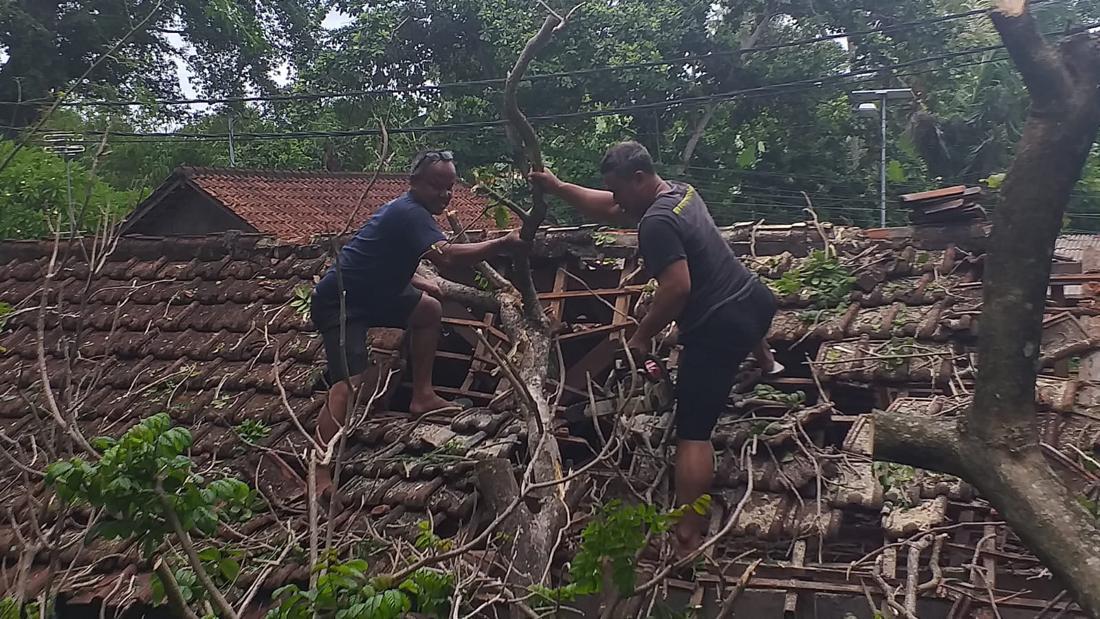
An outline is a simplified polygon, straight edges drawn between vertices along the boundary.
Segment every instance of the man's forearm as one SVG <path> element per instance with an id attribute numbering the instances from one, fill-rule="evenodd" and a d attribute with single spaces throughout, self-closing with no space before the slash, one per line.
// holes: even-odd
<path id="1" fill-rule="evenodd" d="M 475 243 L 451 243 L 444 245 L 440 251 L 444 254 L 446 263 L 450 266 L 469 266 L 501 253 L 503 236 L 499 238 Z"/>
<path id="2" fill-rule="evenodd" d="M 615 201 L 613 194 L 608 191 L 593 189 L 570 183 L 564 183 L 553 192 L 558 197 L 590 218 L 609 223 L 619 223 L 624 214 Z"/>
<path id="3" fill-rule="evenodd" d="M 632 338 L 637 341 L 648 343 L 655 335 L 661 331 L 680 315 L 687 302 L 690 293 L 667 287 L 658 287 L 651 305 Z"/>

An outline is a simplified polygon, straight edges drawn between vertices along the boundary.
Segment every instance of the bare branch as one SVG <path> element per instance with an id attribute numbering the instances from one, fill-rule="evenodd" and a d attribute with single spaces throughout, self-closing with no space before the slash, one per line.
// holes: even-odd
<path id="1" fill-rule="evenodd" d="M 199 619 L 196 613 L 191 610 L 184 599 L 181 591 L 172 571 L 163 558 L 157 558 L 154 570 L 161 582 L 170 608 L 172 608 L 178 616 L 182 616 L 185 619 Z"/>
<path id="2" fill-rule="evenodd" d="M 164 515 L 182 548 L 196 577 L 206 590 L 222 617 L 226 619 L 237 619 L 238 615 L 215 584 L 205 569 L 188 532 L 181 523 L 169 498 L 158 479 L 155 489 L 156 494 L 163 510 Z"/>

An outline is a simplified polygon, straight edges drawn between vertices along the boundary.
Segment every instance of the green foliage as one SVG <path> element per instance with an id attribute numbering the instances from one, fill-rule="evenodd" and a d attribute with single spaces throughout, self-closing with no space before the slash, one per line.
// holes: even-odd
<path id="1" fill-rule="evenodd" d="M 770 385 L 764 384 L 757 384 L 752 393 L 753 398 L 758 399 L 772 401 L 793 408 L 800 406 L 805 403 L 806 395 L 804 391 L 800 390 L 790 393 L 783 392 Z"/>
<path id="2" fill-rule="evenodd" d="M 8 320 L 14 311 L 14 308 L 7 302 L 0 301 L 0 330 L 3 330 Z"/>
<path id="3" fill-rule="evenodd" d="M 609 246 L 615 244 L 615 235 L 608 232 L 596 231 L 591 234 L 594 245 L 598 247 Z"/>
<path id="4" fill-rule="evenodd" d="M 173 571 L 173 576 L 179 589 L 181 596 L 186 603 L 199 602 L 206 599 L 206 592 L 199 582 L 194 572 L 188 568 L 180 568 Z M 154 605 L 160 605 L 165 603 L 167 599 L 165 586 L 158 575 L 154 574 L 150 581 L 151 599 Z"/>
<path id="5" fill-rule="evenodd" d="M 877 461 L 873 463 L 874 474 L 885 491 L 896 490 L 904 494 L 905 489 L 913 482 L 915 475 L 915 469 L 910 466 L 886 462 Z"/>
<path id="6" fill-rule="evenodd" d="M 414 543 L 415 547 L 420 550 L 430 550 L 438 552 L 445 552 L 450 550 L 453 545 L 452 541 L 443 539 L 436 534 L 433 530 L 430 522 L 426 520 L 422 520 L 417 522 L 418 533 Z"/>
<path id="7" fill-rule="evenodd" d="M 343 563 L 326 563 L 319 565 L 316 589 L 304 590 L 293 584 L 282 587 L 274 592 L 272 598 L 278 604 L 268 612 L 267 619 L 310 619 L 317 617 L 328 619 L 395 619 L 411 612 L 446 618 L 454 588 L 453 577 L 439 571 L 423 567 L 395 587 L 368 576 L 366 560 L 351 560 Z"/>
<path id="8" fill-rule="evenodd" d="M 620 594 L 626 594 L 634 590 L 636 578 L 636 557 L 650 536 L 666 532 L 676 520 L 683 517 L 689 510 L 704 516 L 710 508 L 711 496 L 704 495 L 690 505 L 686 505 L 663 514 L 653 504 L 624 505 L 620 500 L 613 500 L 602 507 L 597 515 L 582 531 L 580 547 L 570 564 L 570 583 L 559 588 L 533 587 L 532 592 L 543 605 L 574 601 L 579 597 L 601 592 L 605 571 L 609 571 L 611 580 Z"/>
<path id="9" fill-rule="evenodd" d="M 502 204 L 498 204 L 491 211 L 494 222 L 497 228 L 504 229 L 508 227 L 510 223 L 510 212 L 507 207 Z"/>
<path id="10" fill-rule="evenodd" d="M 1078 503 L 1096 519 L 1100 520 L 1100 502 L 1097 501 L 1084 496 L 1080 496 L 1076 498 Z"/>
<path id="11" fill-rule="evenodd" d="M 474 280 L 477 287 L 480 290 L 488 292 L 492 291 L 492 285 L 490 281 L 483 275 L 479 272 L 474 272 Z"/>
<path id="12" fill-rule="evenodd" d="M 298 285 L 293 290 L 293 297 L 290 303 L 293 310 L 300 316 L 308 316 L 311 308 L 312 288 L 307 285 Z"/>
<path id="13" fill-rule="evenodd" d="M 988 176 L 987 178 L 981 179 L 981 182 L 985 183 L 988 188 L 992 190 L 996 190 L 1000 188 L 1004 181 L 1006 174 L 1004 173 L 996 173 Z"/>
<path id="14" fill-rule="evenodd" d="M 271 434 L 271 428 L 261 421 L 257 420 L 247 419 L 234 427 L 234 431 L 241 439 L 250 443 L 257 443 Z"/>
<path id="15" fill-rule="evenodd" d="M 821 250 L 814 250 L 801 265 L 786 272 L 778 279 L 768 283 L 776 293 L 785 296 L 807 293 L 811 302 L 815 308 L 834 307 L 847 300 L 856 280 L 847 268 L 841 264 L 836 257 Z"/>
<path id="16" fill-rule="evenodd" d="M 797 313 L 797 317 L 802 324 L 811 325 L 820 324 L 838 317 L 846 311 L 846 308 L 839 306 L 838 307 L 817 309 L 801 310 Z"/>
<path id="17" fill-rule="evenodd" d="M 5 597 L 0 600 L 0 619 L 22 619 L 21 614 L 21 610 L 19 602 L 15 599 L 11 597 Z"/>
<path id="18" fill-rule="evenodd" d="M 891 159 L 887 164 L 886 171 L 887 181 L 891 183 L 900 183 L 905 182 L 908 178 L 908 176 L 903 165 L 900 161 Z"/>
<path id="19" fill-rule="evenodd" d="M 229 477 L 208 482 L 192 471 L 192 460 L 186 455 L 193 439 L 185 428 L 173 427 L 167 414 L 160 413 L 135 424 L 118 439 L 99 437 L 91 443 L 102 455 L 98 461 L 90 462 L 78 457 L 53 463 L 47 467 L 46 483 L 54 488 L 61 499 L 71 503 L 85 503 L 105 510 L 110 517 L 100 521 L 89 533 L 90 538 L 137 539 L 145 557 L 150 557 L 172 531 L 157 491 L 158 482 L 166 498 L 185 530 L 212 536 L 220 520 L 243 520 L 251 517 L 257 496 L 245 483 Z"/>
<path id="20" fill-rule="evenodd" d="M 884 357 L 883 362 L 887 369 L 894 370 L 906 366 L 909 360 L 905 355 L 917 354 L 917 346 L 914 338 L 909 337 L 907 338 L 892 338 L 877 350 L 875 354 Z"/>
<path id="21" fill-rule="evenodd" d="M 26 147 L 19 152 L 6 168 L 0 171 L 0 239 L 21 239 L 42 237 L 51 234 L 51 223 L 69 229 L 69 206 L 65 162 L 62 158 L 35 147 Z M 139 201 L 140 191 L 118 191 L 94 177 L 77 161 L 71 164 L 72 183 L 73 215 L 80 229 L 95 229 L 104 216 L 114 219 L 127 212 Z M 14 147 L 12 142 L 0 140 L 0 160 L 5 159 Z M 88 199 L 88 207 L 83 208 L 86 195 Z"/>

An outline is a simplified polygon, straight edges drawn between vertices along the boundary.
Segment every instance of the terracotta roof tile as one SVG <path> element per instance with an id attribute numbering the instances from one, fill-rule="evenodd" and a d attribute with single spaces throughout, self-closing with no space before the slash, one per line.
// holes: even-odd
<path id="1" fill-rule="evenodd" d="M 375 211 L 407 190 L 407 176 L 399 174 L 381 174 L 361 206 L 356 208 L 373 175 L 369 173 L 353 173 L 311 172 L 183 167 L 179 172 L 201 189 L 262 233 L 289 241 L 307 241 L 314 235 L 336 233 L 344 229 L 350 217 L 354 216 L 352 230 L 364 223 Z M 474 194 L 470 187 L 459 183 L 455 188 L 450 208 L 455 210 L 461 223 L 473 229 L 497 229 L 492 215 L 481 215 L 489 204 L 485 198 Z"/>
<path id="2" fill-rule="evenodd" d="M 257 234 L 202 237 L 124 238 L 91 282 L 77 258 L 54 278 L 55 299 L 45 313 L 44 351 L 49 375 L 59 383 L 69 370 L 79 389 L 88 389 L 76 423 L 87 436 L 116 435 L 143 416 L 164 410 L 193 432 L 195 463 L 244 478 L 268 498 L 279 518 L 304 535 L 302 462 L 279 454 L 301 453 L 307 443 L 287 409 L 310 431 L 325 398 L 314 387 L 323 357 L 319 338 L 289 304 L 297 286 L 308 286 L 324 267 L 320 245 L 269 246 Z M 747 551 L 821 538 L 826 564 L 851 564 L 893 537 L 958 516 L 972 493 L 953 478 L 903 480 L 886 494 L 871 462 L 873 434 L 863 418 L 844 431 L 829 406 L 793 407 L 808 428 L 804 433 L 765 421 L 789 407 L 740 394 L 734 411 L 720 422 L 713 437 L 717 450 L 713 523 L 731 522 L 731 533 L 713 548 L 723 567 Z M 862 380 L 868 394 L 897 386 L 909 390 L 930 389 L 945 364 L 937 357 L 959 355 L 974 338 L 967 321 L 980 294 L 980 263 L 958 250 L 920 252 L 878 245 L 834 243 L 841 255 L 867 277 L 838 310 L 816 311 L 801 294 L 781 296 L 770 342 L 793 361 L 818 346 L 817 360 L 829 362 L 822 376 L 838 402 Z M 420 420 L 378 411 L 350 432 L 342 494 L 350 500 L 337 508 L 336 528 L 356 534 L 377 531 L 385 537 L 415 534 L 417 521 L 432 520 L 439 531 L 473 528 L 487 516 L 474 476 L 474 457 L 488 455 L 522 461 L 527 429 L 512 413 L 482 408 L 450 418 Z M 37 399 L 37 293 L 51 256 L 48 242 L 0 242 L 0 299 L 15 309 L 0 330 L 0 430 L 24 443 L 49 444 L 56 428 L 31 411 L 26 398 Z M 741 253 L 756 249 L 760 257 L 744 260 L 755 272 L 772 279 L 801 264 L 818 233 L 815 228 L 777 230 L 755 227 L 729 231 Z M 97 541 L 66 558 L 89 576 L 70 586 L 74 597 L 99 595 L 130 564 L 145 578 L 134 548 Z M 652 448 L 662 441 L 669 418 L 642 414 L 631 417 L 627 441 L 634 446 L 631 476 L 643 489 L 667 474 L 667 453 Z M 1056 441 L 1086 448 L 1096 429 L 1086 417 L 1050 416 Z M 275 547 L 286 545 L 286 531 L 263 512 L 239 526 L 242 534 Z M 589 230 L 581 230 L 569 251 L 622 257 L 628 235 L 616 235 L 614 243 L 596 246 Z M 1045 411 L 1077 392 L 1071 381 L 1047 378 L 1039 381 L 1039 401 Z M 0 493 L 0 505 L 25 522 L 29 491 L 19 480 Z M 899 363 L 876 360 L 891 339 L 929 355 Z M 264 591 L 309 575 L 298 560 L 269 574 Z M 244 421 L 264 423 L 270 433 L 247 444 L 235 430 Z M 16 561 L 23 551 L 11 528 L 0 527 L 0 546 Z M 808 366 L 792 362 L 786 379 L 812 385 Z M 752 459 L 752 477 L 738 455 L 749 442 L 765 445 Z M 379 378 L 400 361 L 380 353 L 373 371 Z M 831 575 L 819 564 L 798 574 L 807 583 Z M 0 459 L 0 475 L 23 480 L 10 460 Z M 803 437 L 830 436 L 827 444 L 811 449 Z M 43 550 L 33 557 L 35 571 L 53 559 Z M 550 276 L 555 266 L 544 253 L 539 275 Z M 623 474 L 599 467 L 594 473 L 613 481 Z M 500 378 L 493 376 L 482 394 L 495 394 Z M 85 524 L 66 523 L 66 534 L 82 533 Z M 733 519 L 751 478 L 754 490 Z M 565 556 L 580 535 L 562 538 Z M 741 414 L 766 414 L 750 424 Z M 379 348 L 397 348 L 396 338 L 386 340 Z M 463 376 L 475 361 L 461 361 Z M 597 278 L 594 268 L 577 276 Z M 440 342 L 463 339 L 451 333 Z"/>

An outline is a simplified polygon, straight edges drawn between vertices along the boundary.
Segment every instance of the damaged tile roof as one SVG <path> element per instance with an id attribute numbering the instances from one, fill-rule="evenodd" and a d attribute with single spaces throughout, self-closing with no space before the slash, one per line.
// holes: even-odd
<path id="1" fill-rule="evenodd" d="M 305 242 L 317 235 L 335 234 L 343 230 L 350 220 L 352 231 L 360 226 L 385 203 L 398 197 L 409 188 L 406 174 L 380 174 L 365 199 L 364 194 L 374 175 L 370 173 L 341 173 L 322 171 L 288 171 L 193 167 L 180 167 L 128 218 L 123 227 L 124 231 L 142 231 L 144 221 L 163 215 L 163 209 L 189 208 L 186 203 L 176 204 L 173 194 L 183 188 L 192 189 L 228 210 L 250 227 L 249 231 L 272 236 L 284 241 Z M 484 214 L 490 205 L 484 197 L 475 194 L 468 185 L 460 183 L 455 186 L 451 206 L 461 223 L 473 229 L 498 229 L 492 216 Z"/>
<path id="2" fill-rule="evenodd" d="M 755 272 L 771 280 L 806 263 L 810 250 L 831 247 L 855 278 L 854 289 L 838 307 L 818 307 L 804 292 L 783 296 L 769 338 L 789 372 L 759 388 L 759 371 L 747 363 L 714 440 L 718 457 L 712 531 L 743 503 L 730 534 L 711 553 L 721 571 L 703 570 L 696 582 L 713 584 L 744 567 L 747 549 L 769 557 L 751 586 L 758 590 L 848 596 L 863 606 L 861 580 L 874 570 L 892 583 L 904 580 L 908 556 L 889 544 L 919 532 L 943 530 L 937 549 L 917 554 L 924 582 L 934 561 L 947 579 L 922 591 L 922 595 L 950 603 L 983 586 L 962 564 L 970 562 L 980 538 L 993 535 L 983 559 L 996 573 L 1001 608 L 1037 611 L 1060 591 L 1036 561 L 969 486 L 951 477 L 872 463 L 871 430 L 862 414 L 887 406 L 917 415 L 952 415 L 965 406 L 973 385 L 973 357 L 980 311 L 981 252 L 905 239 L 874 241 L 849 228 L 744 224 L 723 230 L 728 241 Z M 326 267 L 321 246 L 288 246 L 252 234 L 188 238 L 123 238 L 93 275 L 81 252 L 62 249 L 44 313 L 38 311 L 52 247 L 44 242 L 0 242 L 0 300 L 13 306 L 0 333 L 0 440 L 24 447 L 49 444 L 54 427 L 42 407 L 40 354 L 54 389 L 70 404 L 85 435 L 117 435 L 140 418 L 162 410 L 195 434 L 194 461 L 245 479 L 268 499 L 274 510 L 221 534 L 229 544 L 237 533 L 279 548 L 287 543 L 287 527 L 300 532 L 306 527 L 300 454 L 307 442 L 292 415 L 310 432 L 323 400 L 321 342 L 293 301 Z M 494 345 L 504 340 L 492 317 L 449 303 L 434 377 L 442 394 L 470 397 L 476 408 L 456 416 L 412 421 L 401 410 L 406 394 L 399 331 L 376 330 L 369 384 L 380 385 L 381 403 L 351 435 L 338 529 L 414 537 L 418 521 L 431 520 L 440 536 L 466 535 L 486 525 L 472 468 L 482 454 L 510 458 L 518 465 L 525 459 L 526 426 L 497 399 L 499 376 L 474 328 L 482 328 Z M 548 311 L 566 324 L 560 339 L 567 375 L 604 375 L 615 341 L 608 336 L 621 329 L 644 289 L 635 277 L 634 234 L 575 229 L 547 231 L 534 256 L 536 282 Z M 1038 387 L 1045 441 L 1055 450 L 1092 452 L 1100 423 L 1082 412 L 1100 403 L 1066 368 L 1071 357 L 1091 349 L 1088 299 L 1051 309 L 1042 346 L 1050 370 Z M 669 448 L 660 447 L 670 416 L 639 413 L 628 420 L 634 455 L 626 476 L 605 465 L 593 470 L 613 492 L 632 496 L 624 481 L 668 494 Z M 84 567 L 88 576 L 68 592 L 73 603 L 100 601 L 120 578 L 149 573 L 133 547 L 100 540 L 61 558 Z M 20 523 L 35 498 L 48 496 L 41 483 L 27 481 L 9 459 L 0 460 L 0 502 Z M 564 456 L 576 463 L 590 456 L 584 416 L 565 412 L 557 430 Z M 14 522 L 0 525 L 0 561 L 11 567 L 23 556 Z M 289 561 L 268 576 L 263 591 L 308 577 L 304 563 Z M 246 420 L 270 430 L 261 438 L 241 439 Z M 148 601 L 148 580 L 143 578 L 131 597 Z M 882 560 L 860 563 L 849 577 L 847 565 L 881 551 Z M 45 578 L 45 555 L 36 558 L 36 578 Z M 41 316 L 45 336 L 39 348 L 36 323 Z M 751 473 L 740 454 L 751 445 Z M 247 589 L 256 577 L 251 573 L 236 585 Z M 75 520 L 66 534 L 82 534 Z M 567 558 L 577 535 L 561 550 Z"/>

